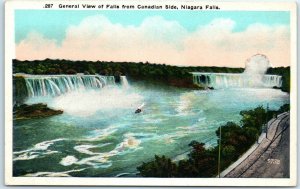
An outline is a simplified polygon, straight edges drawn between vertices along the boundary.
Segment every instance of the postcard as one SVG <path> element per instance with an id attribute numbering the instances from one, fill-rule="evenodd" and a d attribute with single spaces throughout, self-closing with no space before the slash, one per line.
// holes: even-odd
<path id="1" fill-rule="evenodd" d="M 253 2 L 177 1 L 67 1 L 8 0 L 5 4 L 5 181 L 7 185 L 142 186 L 296 186 L 297 100 L 296 61 L 296 4 L 292 2 Z"/>

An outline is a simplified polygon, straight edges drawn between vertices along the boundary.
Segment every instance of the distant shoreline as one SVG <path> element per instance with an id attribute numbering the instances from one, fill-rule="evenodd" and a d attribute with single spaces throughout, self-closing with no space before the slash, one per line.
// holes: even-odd
<path id="1" fill-rule="evenodd" d="M 215 66 L 211 67 L 205 66 L 185 66 L 187 67 L 174 66 L 163 64 L 158 64 L 146 62 L 125 62 L 89 61 L 55 60 L 51 59 L 27 61 L 22 61 L 14 59 L 13 62 L 13 73 L 19 73 L 43 75 L 72 74 L 83 73 L 86 75 L 91 75 L 98 74 L 106 76 L 116 76 L 125 75 L 130 80 L 134 80 L 151 81 L 182 88 L 199 89 L 203 89 L 203 87 L 196 85 L 193 81 L 191 72 L 202 72 L 225 73 L 244 73 L 244 68 L 217 67 Z M 266 74 L 275 75 L 282 75 L 282 90 L 285 92 L 289 92 L 290 88 L 290 67 L 279 67 L 277 68 L 269 68 Z"/>

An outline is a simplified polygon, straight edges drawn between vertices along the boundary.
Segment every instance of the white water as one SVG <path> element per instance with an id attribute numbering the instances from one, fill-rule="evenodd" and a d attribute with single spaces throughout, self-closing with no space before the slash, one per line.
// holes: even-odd
<path id="1" fill-rule="evenodd" d="M 45 141 L 35 144 L 34 147 L 30 148 L 29 149 L 15 152 L 13 152 L 13 161 L 23 160 L 27 160 L 44 157 L 44 156 L 49 155 L 54 153 L 58 153 L 58 151 L 52 151 L 47 149 L 56 142 L 62 141 L 66 139 L 60 138 L 58 139 L 47 141 Z"/>
<path id="2" fill-rule="evenodd" d="M 106 168 L 111 167 L 112 163 L 109 159 L 114 156 L 120 155 L 138 150 L 143 148 L 139 147 L 141 141 L 135 138 L 132 133 L 128 133 L 124 135 L 125 139 L 120 143 L 112 150 L 107 152 L 93 152 L 90 150 L 94 148 L 98 149 L 104 147 L 108 145 L 112 145 L 110 143 L 106 143 L 99 145 L 94 145 L 86 144 L 75 146 L 73 149 L 82 154 L 89 155 L 91 155 L 90 156 L 86 158 L 78 159 L 74 156 L 69 155 L 63 158 L 60 162 L 61 165 L 66 166 L 70 166 L 74 164 L 79 165 L 86 165 L 91 166 L 95 168 Z"/>
<path id="3" fill-rule="evenodd" d="M 69 92 L 76 91 L 82 89 L 99 89 L 105 86 L 110 85 L 115 85 L 115 80 L 114 76 L 90 75 L 76 74 L 78 75 L 36 75 L 18 74 L 13 75 L 16 76 L 20 76 L 24 77 L 29 97 L 48 96 L 58 96 Z M 127 84 L 128 86 L 128 81 Z"/>
<path id="4" fill-rule="evenodd" d="M 96 176 L 112 177 L 125 173 L 136 173 L 136 167 L 152 159 L 154 154 L 165 155 L 172 158 L 184 153 L 189 150 L 188 144 L 193 140 L 205 143 L 206 147 L 215 146 L 217 141 L 215 131 L 218 127 L 229 121 L 240 122 L 240 111 L 254 108 L 260 105 L 266 107 L 267 103 L 270 109 L 277 109 L 283 104 L 289 101 L 289 95 L 279 90 L 273 89 L 231 89 L 202 91 L 198 90 L 185 90 L 170 88 L 151 88 L 143 84 L 137 85 L 132 84 L 129 90 L 125 90 L 122 86 L 113 87 L 109 86 L 97 91 L 85 91 L 91 96 L 84 96 L 79 92 L 78 97 L 74 98 L 73 92 L 47 99 L 49 105 L 61 98 L 68 99 L 70 103 L 63 104 L 63 114 L 54 117 L 15 122 L 14 129 L 14 170 L 16 175 L 25 176 L 79 176 L 83 177 Z M 146 104 L 140 114 L 134 114 L 135 108 L 142 104 Z M 116 102 L 105 102 L 105 99 L 113 99 L 119 102 L 110 109 L 111 105 Z M 90 117 L 82 117 L 82 112 L 90 111 Z M 128 100 L 137 103 L 131 107 L 127 106 Z M 77 110 L 76 114 L 70 114 L 69 107 L 73 111 Z M 38 100 L 40 98 L 34 97 L 28 101 Z M 72 172 L 83 167 L 83 171 Z M 139 96 L 136 101 L 135 95 Z M 120 94 L 115 96 L 115 92 Z"/>
<path id="5" fill-rule="evenodd" d="M 27 174 L 24 176 L 29 177 L 70 177 L 69 173 L 78 172 L 85 170 L 85 168 L 83 169 L 72 170 L 61 172 L 40 172 Z"/>
<path id="6" fill-rule="evenodd" d="M 107 87 L 97 91 L 95 90 L 88 90 L 90 91 L 83 90 L 73 91 L 69 93 L 64 94 L 54 98 L 52 102 L 48 103 L 49 107 L 56 109 L 60 109 L 64 111 L 64 113 L 84 117 L 94 115 L 97 111 L 106 112 L 114 109 L 121 110 L 126 109 L 130 109 L 134 110 L 137 106 L 141 104 L 143 97 L 136 93 L 132 92 L 127 92 L 127 91 L 117 87 Z M 112 111 L 111 114 L 117 113 Z"/>
<path id="7" fill-rule="evenodd" d="M 266 72 L 270 65 L 269 61 L 265 55 L 257 54 L 246 60 L 244 73 L 240 74 L 228 73 L 210 73 L 192 72 L 193 76 L 193 83 L 203 85 L 207 87 L 211 87 L 219 89 L 222 88 L 227 88 L 231 87 L 238 88 L 271 88 L 275 86 L 280 88 L 282 84 L 282 76 L 276 75 L 265 75 Z"/>
<path id="8" fill-rule="evenodd" d="M 17 74 L 14 76 L 20 76 L 24 77 L 29 96 L 30 98 L 26 103 L 32 104 L 40 102 L 47 103 L 49 107 L 62 110 L 67 114 L 83 117 L 92 116 L 98 111 L 107 112 L 112 109 L 116 109 L 120 110 L 125 109 L 134 109 L 143 102 L 143 98 L 137 93 L 128 90 L 130 86 L 127 80 L 126 76 L 120 76 L 122 87 L 118 87 L 115 83 L 115 79 L 114 76 L 88 75 L 79 74 L 75 75 L 31 75 Z M 110 113 L 116 113 L 115 111 Z M 89 90 L 94 89 L 96 90 Z"/>
<path id="9" fill-rule="evenodd" d="M 282 83 L 282 76 L 274 75 L 264 75 L 261 77 L 257 77 L 253 79 L 244 74 L 214 73 L 203 73 L 193 72 L 193 81 L 194 83 L 203 85 L 208 87 L 212 87 L 217 89 L 224 88 L 231 88 L 229 87 L 238 88 L 271 88 L 275 86 L 277 87 L 281 87 Z M 204 81 L 200 79 L 205 77 Z"/>
<path id="10" fill-rule="evenodd" d="M 60 163 L 61 165 L 65 166 L 69 166 L 77 162 L 78 160 L 76 157 L 72 156 L 67 156 L 61 160 Z"/>
<path id="11" fill-rule="evenodd" d="M 268 59 L 265 55 L 257 54 L 246 60 L 245 66 L 245 70 L 243 74 L 244 80 L 249 81 L 251 81 L 252 85 L 258 87 L 262 87 L 266 86 L 269 87 L 271 83 L 275 86 L 279 87 L 282 85 L 277 82 L 279 77 L 273 76 L 272 76 L 268 78 L 264 78 L 265 74 L 270 66 L 270 63 Z M 274 81 L 273 83 L 271 82 Z"/>
<path id="12" fill-rule="evenodd" d="M 122 86 L 126 89 L 128 89 L 129 88 L 129 84 L 127 80 L 126 76 L 120 76 Z"/>
<path id="13" fill-rule="evenodd" d="M 63 114 L 53 117 L 14 122 L 14 175 L 19 176 L 50 176 L 54 177 L 69 176 L 79 176 L 83 177 L 100 176 L 107 177 L 125 175 L 135 175 L 136 167 L 147 161 L 153 159 L 154 154 L 163 155 L 170 157 L 175 157 L 186 152 L 190 149 L 188 145 L 193 139 L 205 143 L 206 147 L 214 146 L 217 142 L 215 131 L 220 125 L 224 125 L 228 121 L 240 122 L 240 111 L 254 108 L 260 105 L 267 106 L 271 109 L 277 109 L 283 104 L 289 102 L 289 95 L 279 90 L 260 88 L 212 90 L 203 91 L 199 90 L 186 90 L 166 87 L 152 88 L 144 84 L 133 84 L 128 88 L 124 87 L 128 83 L 126 77 L 121 78 L 121 86 L 115 85 L 107 85 L 99 90 L 87 90 L 87 88 L 79 88 L 56 96 L 35 96 L 28 99 L 27 103 L 45 102 L 51 108 L 64 110 Z M 227 80 L 218 80 L 220 85 L 226 83 L 228 87 L 238 80 L 236 74 L 227 74 Z M 263 76 L 265 83 L 279 82 L 276 76 Z M 141 104 L 146 104 L 140 114 L 133 113 Z M 52 165 L 48 167 L 50 161 Z"/>

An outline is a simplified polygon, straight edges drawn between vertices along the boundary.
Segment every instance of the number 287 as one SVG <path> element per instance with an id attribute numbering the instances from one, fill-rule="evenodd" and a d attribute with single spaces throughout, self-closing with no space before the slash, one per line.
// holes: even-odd
<path id="1" fill-rule="evenodd" d="M 46 4 L 45 3 L 44 8 L 52 8 L 53 4 Z"/>

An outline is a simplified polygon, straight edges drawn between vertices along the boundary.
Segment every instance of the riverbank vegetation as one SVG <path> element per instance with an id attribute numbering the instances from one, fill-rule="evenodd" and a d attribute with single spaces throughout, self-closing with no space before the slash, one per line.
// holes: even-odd
<path id="1" fill-rule="evenodd" d="M 137 167 L 138 175 L 145 177 L 213 177 L 217 175 L 218 167 L 218 155 L 219 145 L 206 149 L 205 144 L 197 141 L 192 141 L 189 145 L 191 149 L 187 159 L 174 163 L 170 158 L 163 156 L 155 155 L 153 160 L 147 162 L 143 162 L 143 164 Z M 222 134 L 221 137 L 221 162 L 220 169 L 224 170 L 235 161 L 243 154 L 257 141 L 259 136 L 268 120 L 281 113 L 289 110 L 289 104 L 287 104 L 282 106 L 279 110 L 266 110 L 261 106 L 251 110 L 241 111 L 240 114 L 242 118 L 239 124 L 231 122 L 229 122 L 221 127 Z M 218 145 L 220 138 L 220 128 L 215 131 L 218 138 Z"/>
<path id="2" fill-rule="evenodd" d="M 90 61 L 81 61 L 59 60 L 46 59 L 46 60 L 25 61 L 13 60 L 13 73 L 40 74 L 74 74 L 78 73 L 91 74 L 112 75 L 117 76 L 122 75 L 126 75 L 129 79 L 133 80 L 137 80 L 156 81 L 170 85 L 179 87 L 192 88 L 198 88 L 198 86 L 194 84 L 192 80 L 192 76 L 189 72 L 211 72 L 222 73 L 220 72 L 229 73 L 239 73 L 243 72 L 243 68 L 210 67 L 183 67 L 173 66 L 162 64 L 157 64 L 146 62 L 147 63 L 140 62 L 136 63 L 132 62 L 112 62 L 98 61 L 94 62 Z"/>
<path id="3" fill-rule="evenodd" d="M 185 67 L 181 66 L 174 66 L 163 64 L 158 64 L 146 62 L 126 62 L 88 61 L 55 60 L 51 59 L 28 61 L 21 61 L 14 59 L 13 62 L 13 73 L 39 74 L 38 75 L 44 74 L 48 75 L 63 74 L 70 74 L 83 73 L 89 75 L 89 74 L 112 75 L 116 76 L 125 75 L 131 80 L 137 80 L 152 81 L 173 86 L 187 88 L 201 88 L 201 87 L 193 83 L 191 72 L 202 72 L 225 73 L 243 73 L 244 68 L 213 67 L 201 66 L 189 66 Z M 282 90 L 286 92 L 290 92 L 290 67 L 279 67 L 277 68 L 269 68 L 267 73 L 270 74 L 282 75 Z"/>

